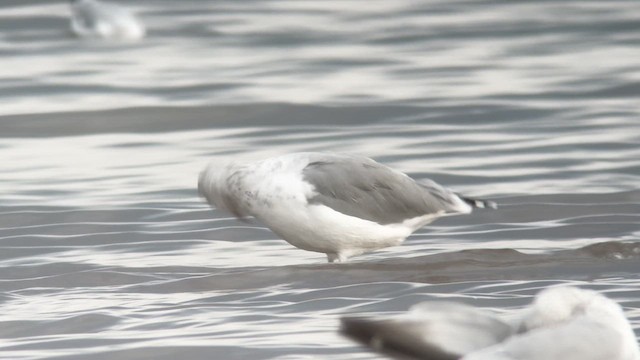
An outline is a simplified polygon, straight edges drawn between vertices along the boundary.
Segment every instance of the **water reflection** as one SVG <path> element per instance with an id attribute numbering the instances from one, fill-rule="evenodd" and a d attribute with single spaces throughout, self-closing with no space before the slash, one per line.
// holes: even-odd
<path id="1" fill-rule="evenodd" d="M 637 249 L 640 197 L 637 189 L 640 129 L 636 91 L 640 50 L 636 21 L 640 11 L 633 1 L 540 3 L 374 1 L 363 7 L 360 2 L 272 1 L 144 1 L 135 4 L 149 29 L 148 39 L 136 44 L 101 44 L 79 41 L 68 34 L 68 3 L 3 2 L 0 25 L 0 251 L 0 347 L 9 358 L 84 357 L 99 358 L 209 358 L 222 352 L 230 359 L 300 358 L 370 359 L 372 355 L 337 335 L 338 317 L 352 313 L 395 313 L 423 300 L 452 299 L 507 309 L 524 306 L 539 289 L 561 282 L 600 290 L 623 305 L 637 331 L 640 327 Z M 242 223 L 209 209 L 196 193 L 197 174 L 212 157 L 259 159 L 296 151 L 330 151 L 359 153 L 420 178 L 429 177 L 462 193 L 496 199 L 502 206 L 498 211 L 441 219 L 412 236 L 404 245 L 364 256 L 341 268 L 328 267 L 323 256 L 294 249 L 257 222 Z"/>
<path id="2" fill-rule="evenodd" d="M 3 19 L 13 22 L 0 45 L 0 51 L 6 54 L 0 76 L 4 84 L 0 102 L 3 114 L 160 105 L 193 105 L 247 102 L 348 103 L 406 101 L 421 103 L 513 103 L 516 99 L 548 104 L 568 99 L 574 102 L 597 101 L 611 110 L 631 103 L 609 100 L 607 95 L 632 96 L 639 52 L 636 32 L 629 31 L 640 10 L 626 1 L 609 2 L 605 9 L 596 4 L 579 3 L 449 4 L 397 2 L 392 5 L 376 2 L 364 7 L 347 2 L 333 2 L 323 5 L 313 1 L 296 2 L 250 1 L 240 4 L 224 1 L 212 4 L 202 1 L 172 3 L 148 1 L 138 5 L 143 19 L 149 26 L 149 38 L 139 44 L 110 44 L 79 42 L 68 34 L 68 4 L 47 5 L 23 3 L 3 10 Z"/>

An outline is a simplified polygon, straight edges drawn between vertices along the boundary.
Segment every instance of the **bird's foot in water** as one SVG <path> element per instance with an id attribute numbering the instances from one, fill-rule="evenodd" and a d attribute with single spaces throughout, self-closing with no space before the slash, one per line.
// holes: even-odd
<path id="1" fill-rule="evenodd" d="M 346 262 L 347 257 L 341 254 L 333 253 L 327 253 L 327 258 L 329 263 L 341 263 Z"/>

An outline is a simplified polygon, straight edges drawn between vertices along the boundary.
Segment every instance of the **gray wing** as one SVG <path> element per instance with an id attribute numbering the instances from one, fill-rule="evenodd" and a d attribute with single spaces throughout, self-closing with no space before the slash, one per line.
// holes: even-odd
<path id="1" fill-rule="evenodd" d="M 74 21 L 78 22 L 78 23 L 87 28 L 93 28 L 98 21 L 98 17 L 99 13 L 97 12 L 93 4 L 88 4 L 82 3 L 80 4 L 72 4 L 72 9 L 74 17 Z"/>
<path id="2" fill-rule="evenodd" d="M 88 28 L 95 28 L 100 22 L 113 23 L 117 23 L 121 17 L 131 16 L 128 11 L 114 4 L 96 1 L 94 2 L 72 3 L 72 10 L 76 21 Z"/>
<path id="3" fill-rule="evenodd" d="M 317 194 L 308 200 L 311 203 L 320 203 L 342 213 L 382 224 L 398 223 L 407 219 L 428 214 L 435 214 L 441 212 L 460 212 L 456 200 L 457 195 L 431 181 L 417 182 L 402 173 L 395 171 L 368 158 L 343 155 L 322 156 L 314 159 L 303 170 L 304 179 L 314 186 Z"/>
<path id="4" fill-rule="evenodd" d="M 377 320 L 364 318 L 342 318 L 342 332 L 352 338 L 372 347 L 376 350 L 412 356 L 425 359 L 452 360 L 457 360 L 463 355 L 501 342 L 513 333 L 513 328 L 493 314 L 462 304 L 446 302 L 430 302 L 421 305 L 419 313 L 412 311 L 408 317 Z"/>
<path id="5" fill-rule="evenodd" d="M 379 320 L 367 318 L 353 317 L 345 317 L 341 319 L 341 330 L 342 334 L 364 345 L 369 346 L 372 350 L 384 353 L 395 359 L 413 359 L 418 358 L 444 360 L 457 360 L 460 358 L 459 354 L 451 353 L 444 350 L 425 341 L 419 331 L 422 325 L 414 321 L 407 321 L 403 322 L 392 320 Z"/>

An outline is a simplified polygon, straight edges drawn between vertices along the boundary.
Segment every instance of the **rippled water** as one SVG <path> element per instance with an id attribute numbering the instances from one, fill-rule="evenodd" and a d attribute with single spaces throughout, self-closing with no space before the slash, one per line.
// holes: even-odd
<path id="1" fill-rule="evenodd" d="M 149 37 L 140 43 L 88 42 L 69 36 L 67 2 L 29 0 L 0 3 L 0 241 L 0 357 L 11 359 L 71 358 L 370 359 L 378 356 L 338 335 L 338 317 L 349 314 L 398 312 L 426 299 L 456 299 L 473 305 L 503 309 L 524 306 L 538 290 L 552 284 L 569 283 L 601 291 L 622 304 L 640 336 L 640 55 L 639 8 L 634 1 L 584 2 L 538 2 L 328 1 L 131 1 L 149 28 Z M 195 191 L 198 171 L 213 157 L 260 158 L 295 151 L 359 152 L 419 178 L 431 178 L 462 193 L 497 200 L 500 209 L 441 219 L 410 237 L 404 245 L 352 259 L 348 264 L 327 264 L 325 255 L 294 249 L 257 222 L 243 223 L 205 205 Z"/>

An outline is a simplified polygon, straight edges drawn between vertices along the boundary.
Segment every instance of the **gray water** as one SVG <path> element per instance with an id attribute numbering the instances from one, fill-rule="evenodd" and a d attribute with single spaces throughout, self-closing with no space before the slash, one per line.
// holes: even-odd
<path id="1" fill-rule="evenodd" d="M 130 2 L 147 25 L 150 35 L 140 43 L 123 43 L 78 40 L 69 33 L 67 1 L 1 1 L 0 5 L 0 357 L 10 359 L 311 359 L 382 359 L 337 333 L 341 315 L 401 313 L 422 300 L 447 299 L 503 310 L 524 307 L 541 288 L 556 284 L 572 284 L 601 291 L 621 304 L 640 337 L 640 5 L 635 1 L 580 2 L 406 1 L 177 1 L 145 0 Z M 419 179 L 431 178 L 463 194 L 496 200 L 500 209 L 441 219 L 411 236 L 403 245 L 355 258 L 346 264 L 327 264 L 325 255 L 294 249 L 258 222 L 241 222 L 206 205 L 195 192 L 198 171 L 212 158 L 256 159 L 296 151 L 339 151 L 366 155 Z"/>

